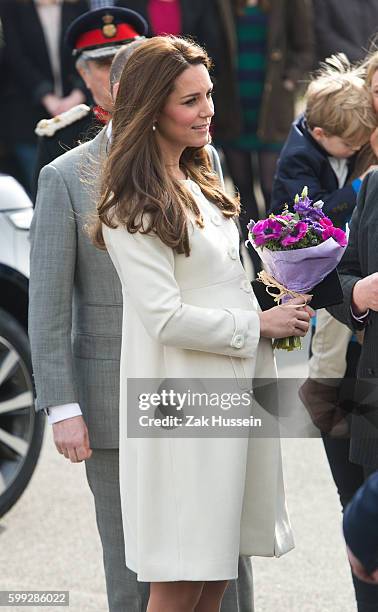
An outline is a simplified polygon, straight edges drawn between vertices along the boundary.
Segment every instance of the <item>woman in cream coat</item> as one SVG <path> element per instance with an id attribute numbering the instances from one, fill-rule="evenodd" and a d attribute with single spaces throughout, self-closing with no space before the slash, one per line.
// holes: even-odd
<path id="1" fill-rule="evenodd" d="M 120 430 L 120 477 L 127 566 L 143 581 L 152 582 L 148 612 L 218 611 L 227 580 L 237 577 L 238 555 L 280 555 L 293 548 L 292 537 L 285 507 L 279 439 L 147 437 L 128 437 L 127 427 L 140 410 L 136 401 L 128 404 L 127 385 L 129 379 L 231 379 L 239 392 L 251 388 L 252 378 L 276 376 L 270 337 L 306 334 L 310 314 L 295 301 L 290 307 L 278 307 L 261 314 L 240 261 L 238 231 L 233 219 L 239 203 L 226 195 L 211 172 L 204 145 L 209 141 L 209 126 L 213 111 L 208 57 L 200 47 L 179 38 L 157 37 L 142 43 L 129 60 L 121 79 L 113 119 L 113 140 L 103 179 L 103 188 L 94 235 L 97 246 L 106 246 L 121 280 L 125 304 L 121 364 Z"/>

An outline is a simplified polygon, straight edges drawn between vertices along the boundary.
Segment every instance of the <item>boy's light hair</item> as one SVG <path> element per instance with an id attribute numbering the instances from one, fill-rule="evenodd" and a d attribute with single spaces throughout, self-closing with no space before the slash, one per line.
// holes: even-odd
<path id="1" fill-rule="evenodd" d="M 364 71 L 358 67 L 351 67 L 350 63 L 346 56 L 340 53 L 327 58 L 308 87 L 306 94 L 306 118 L 309 128 L 321 127 L 328 136 L 339 136 L 349 143 L 356 146 L 365 144 L 369 139 L 371 133 L 377 125 L 377 121 L 372 104 L 372 96 L 364 80 Z"/>

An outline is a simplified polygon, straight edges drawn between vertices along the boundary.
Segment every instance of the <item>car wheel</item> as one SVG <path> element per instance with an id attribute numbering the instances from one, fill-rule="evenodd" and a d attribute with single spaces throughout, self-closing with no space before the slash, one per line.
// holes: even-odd
<path id="1" fill-rule="evenodd" d="M 4 515 L 16 502 L 26 487 L 34 471 L 42 445 L 45 422 L 45 414 L 35 413 L 34 406 L 30 347 L 28 337 L 24 329 L 17 320 L 7 312 L 0 308 L 0 516 Z"/>

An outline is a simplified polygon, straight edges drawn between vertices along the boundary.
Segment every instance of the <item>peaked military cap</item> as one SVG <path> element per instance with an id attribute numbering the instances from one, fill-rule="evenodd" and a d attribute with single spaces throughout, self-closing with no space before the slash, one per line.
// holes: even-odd
<path id="1" fill-rule="evenodd" d="M 95 60 L 114 55 L 121 46 L 147 35 L 148 27 L 147 23 L 143 17 L 133 10 L 119 7 L 106 7 L 84 13 L 72 22 L 67 31 L 65 40 L 75 57 L 83 56 L 87 59 Z"/>

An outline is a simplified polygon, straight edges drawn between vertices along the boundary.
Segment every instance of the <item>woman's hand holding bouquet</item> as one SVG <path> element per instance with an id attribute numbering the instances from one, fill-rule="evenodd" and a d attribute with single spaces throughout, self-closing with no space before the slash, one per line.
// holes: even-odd
<path id="1" fill-rule="evenodd" d="M 311 309 L 305 308 L 311 297 L 311 290 L 335 269 L 343 254 L 347 243 L 345 231 L 335 227 L 332 222 L 322 211 L 323 201 L 313 202 L 309 199 L 307 187 L 304 187 L 301 196 L 296 195 L 292 213 L 286 204 L 282 214 L 271 215 L 266 219 L 256 222 L 252 221 L 248 224 L 249 238 L 245 244 L 251 244 L 261 258 L 265 269 L 258 274 L 258 279 L 266 286 L 266 291 L 282 309 L 292 308 L 294 318 L 287 317 L 286 322 L 288 328 L 285 333 L 273 334 L 276 328 L 272 319 L 272 336 L 276 338 L 272 347 L 290 350 L 301 347 L 300 335 L 304 336 L 308 328 L 304 314 L 310 315 Z M 271 316 L 275 317 L 275 307 L 270 310 Z M 302 313 L 299 319 L 297 313 Z M 305 332 L 305 322 L 307 327 Z"/>
<path id="2" fill-rule="evenodd" d="M 285 338 L 290 334 L 289 338 L 298 339 L 305 336 L 308 331 L 310 323 L 310 318 L 314 315 L 314 311 L 306 305 L 305 307 L 303 297 L 291 299 L 283 305 L 276 306 L 268 310 L 259 312 L 260 324 L 260 336 L 276 339 L 274 340 Z"/>

